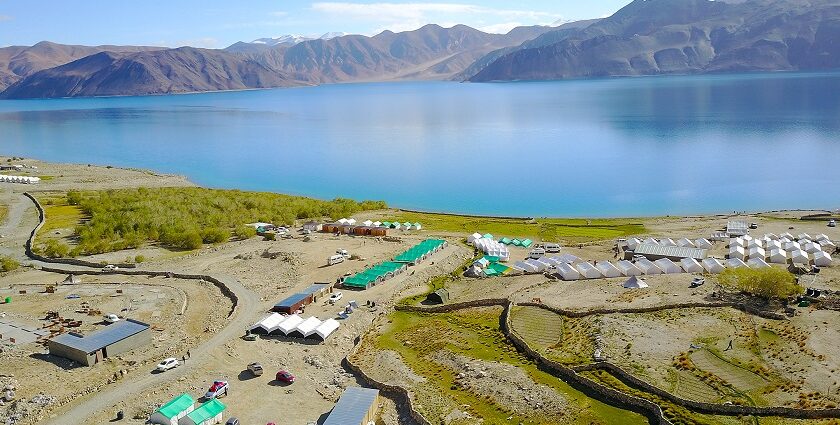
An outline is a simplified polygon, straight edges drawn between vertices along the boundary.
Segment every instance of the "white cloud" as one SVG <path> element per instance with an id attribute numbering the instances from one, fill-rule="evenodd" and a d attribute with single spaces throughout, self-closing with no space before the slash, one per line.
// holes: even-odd
<path id="1" fill-rule="evenodd" d="M 415 29 L 429 23 L 452 21 L 456 21 L 474 25 L 477 23 L 496 32 L 512 28 L 510 19 L 516 19 L 518 25 L 523 21 L 531 21 L 528 25 L 537 23 L 550 22 L 561 17 L 557 14 L 539 11 L 502 9 L 498 9 L 463 3 L 372 3 L 330 2 L 317 2 L 312 4 L 311 9 L 316 12 L 349 20 L 369 22 L 383 29 L 398 31 Z M 501 22 L 495 22 L 499 20 L 506 20 Z"/>
<path id="2" fill-rule="evenodd" d="M 173 46 L 177 47 L 186 46 L 201 48 L 205 48 L 212 49 L 220 47 L 219 44 L 219 40 L 211 37 L 204 37 L 202 38 L 186 39 L 175 42 Z"/>
<path id="3" fill-rule="evenodd" d="M 0 22 L 9 21 L 10 21 L 14 18 L 12 16 L 6 15 L 0 15 Z"/>
<path id="4" fill-rule="evenodd" d="M 493 24 L 485 26 L 479 27 L 478 29 L 486 33 L 505 34 L 511 31 L 512 29 L 524 25 L 520 22 L 505 22 L 503 23 Z"/>

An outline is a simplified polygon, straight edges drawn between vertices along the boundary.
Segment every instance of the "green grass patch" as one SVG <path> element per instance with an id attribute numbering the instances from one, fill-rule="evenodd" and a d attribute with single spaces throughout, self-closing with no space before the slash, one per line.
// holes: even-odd
<path id="1" fill-rule="evenodd" d="M 4 205 L 0 205 L 0 223 L 3 223 L 6 219 L 8 215 L 8 206 Z"/>
<path id="2" fill-rule="evenodd" d="M 280 194 L 208 189 L 191 187 L 187 188 L 149 188 L 78 192 L 69 192 L 63 201 L 53 197 L 45 201 L 48 229 L 61 228 L 75 220 L 76 253 L 81 254 L 95 254 L 139 247 L 146 243 L 155 243 L 173 250 L 191 250 L 199 248 L 206 243 L 220 243 L 229 240 L 241 225 L 256 222 L 267 222 L 279 225 L 293 225 L 297 219 L 350 216 L 356 212 L 386 208 L 385 202 L 373 201 L 359 202 L 341 198 L 328 201 Z M 85 220 L 81 223 L 77 222 L 81 217 Z"/>
<path id="3" fill-rule="evenodd" d="M 579 219 L 537 218 L 532 220 L 426 213 L 400 212 L 390 219 L 401 222 L 419 222 L 428 230 L 463 233 L 470 234 L 474 232 L 490 233 L 497 237 L 528 238 L 539 241 L 555 241 L 573 243 L 612 239 L 645 233 L 645 226 L 641 222 L 624 219 Z"/>
<path id="4" fill-rule="evenodd" d="M 43 205 L 46 217 L 45 225 L 40 230 L 44 234 L 61 229 L 74 229 L 81 224 L 86 217 L 80 207 L 72 205 Z"/>
<path id="5" fill-rule="evenodd" d="M 394 312 L 388 317 L 391 321 L 382 334 L 377 335 L 373 343 L 377 349 L 396 351 L 413 372 L 426 378 L 425 386 L 433 386 L 432 390 L 459 406 L 468 406 L 467 410 L 473 415 L 484 419 L 485 423 L 560 424 L 646 424 L 646 419 L 640 415 L 613 407 L 589 398 L 548 373 L 544 372 L 522 355 L 509 343 L 499 327 L 500 308 L 484 308 L 434 315 L 404 312 Z M 559 418 L 547 417 L 526 417 L 514 414 L 508 407 L 498 405 L 492 400 L 480 394 L 475 394 L 455 385 L 454 371 L 431 360 L 427 357 L 443 349 L 474 359 L 506 363 L 525 371 L 535 382 L 549 386 L 564 396 L 573 410 L 568 417 Z M 438 411 L 424 411 L 433 420 L 449 413 Z"/>

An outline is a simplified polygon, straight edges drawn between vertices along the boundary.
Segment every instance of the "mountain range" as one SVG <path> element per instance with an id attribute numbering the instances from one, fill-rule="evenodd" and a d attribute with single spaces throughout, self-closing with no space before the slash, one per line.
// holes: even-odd
<path id="1" fill-rule="evenodd" d="M 475 82 L 723 72 L 820 70 L 840 68 L 840 0 L 636 0 L 607 18 L 565 23 L 558 26 L 518 27 L 506 34 L 490 34 L 462 25 L 446 28 L 429 24 L 417 30 L 397 33 L 386 31 L 372 37 L 330 33 L 316 39 L 290 35 L 236 43 L 224 49 L 168 48 L 136 46 L 70 46 L 44 42 L 29 46 L 0 47 L 0 98 L 28 98 L 152 94 L 276 87 L 358 81 L 426 80 L 454 80 Z"/>

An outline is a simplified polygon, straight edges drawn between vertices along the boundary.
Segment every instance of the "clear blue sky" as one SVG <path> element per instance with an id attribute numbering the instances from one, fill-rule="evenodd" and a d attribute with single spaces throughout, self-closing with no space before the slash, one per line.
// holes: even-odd
<path id="1" fill-rule="evenodd" d="M 240 40 L 247 41 L 286 34 L 318 35 L 333 31 L 371 35 L 386 29 L 398 31 L 415 29 L 427 23 L 435 23 L 447 26 L 461 23 L 492 32 L 503 32 L 517 25 L 549 24 L 559 20 L 574 20 L 608 16 L 631 0 L 520 0 L 516 1 L 490 0 L 477 1 L 441 0 L 422 2 L 414 0 L 344 1 L 256 0 L 243 1 L 195 0 L 0 0 L 0 46 L 29 45 L 45 40 L 61 43 L 90 45 L 111 44 L 216 47 L 224 47 Z"/>

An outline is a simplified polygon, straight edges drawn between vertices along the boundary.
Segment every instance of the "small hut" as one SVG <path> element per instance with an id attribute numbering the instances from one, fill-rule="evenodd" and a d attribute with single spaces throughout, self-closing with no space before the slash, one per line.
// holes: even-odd
<path id="1" fill-rule="evenodd" d="M 60 284 L 67 285 L 81 284 L 81 280 L 78 276 L 71 274 L 69 274 Z"/>
<path id="2" fill-rule="evenodd" d="M 441 288 L 429 294 L 426 299 L 427 303 L 434 304 L 444 304 L 449 301 L 449 293 L 445 288 Z"/>

